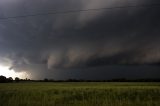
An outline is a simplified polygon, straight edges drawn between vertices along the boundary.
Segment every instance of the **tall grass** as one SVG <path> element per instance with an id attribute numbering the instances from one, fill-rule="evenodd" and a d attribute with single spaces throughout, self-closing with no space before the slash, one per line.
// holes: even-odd
<path id="1" fill-rule="evenodd" d="M 0 84 L 0 106 L 160 106 L 160 83 L 84 83 L 86 82 L 69 83 L 65 82 L 67 83 L 16 83 L 4 84 Z"/>

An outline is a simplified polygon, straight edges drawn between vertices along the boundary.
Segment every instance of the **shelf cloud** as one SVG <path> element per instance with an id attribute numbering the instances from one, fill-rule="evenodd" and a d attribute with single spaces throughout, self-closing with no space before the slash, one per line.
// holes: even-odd
<path id="1" fill-rule="evenodd" d="M 160 3 L 158 0 L 136 0 L 132 1 L 124 0 L 77 0 L 79 1 L 71 0 L 68 1 L 64 0 L 40 0 L 36 1 L 16 0 L 0 0 L 0 18 L 19 16 L 28 14 L 47 13 L 51 11 L 60 12 L 74 10 L 81 10 L 103 8 L 113 8 L 111 9 L 104 9 L 97 11 L 90 11 L 78 12 L 63 14 L 44 15 L 10 19 L 4 20 L 0 20 L 0 64 L 7 66 L 18 72 L 24 71 L 30 73 L 31 78 L 38 79 L 47 77 L 60 79 L 71 78 L 97 79 L 120 78 L 124 77 L 131 78 L 129 77 L 138 78 L 160 78 L 159 66 L 160 62 L 160 29 L 160 6 L 149 6 L 149 5 Z M 141 5 L 148 5 L 147 7 L 137 7 Z M 133 8 L 126 6 L 138 6 Z M 125 8 L 115 8 L 117 7 L 127 7 Z"/>

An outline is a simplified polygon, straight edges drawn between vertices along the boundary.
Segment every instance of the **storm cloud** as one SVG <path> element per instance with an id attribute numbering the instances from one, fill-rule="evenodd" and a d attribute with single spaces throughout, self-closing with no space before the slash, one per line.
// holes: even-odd
<path id="1" fill-rule="evenodd" d="M 125 77 L 130 78 L 159 78 L 160 74 L 160 67 L 158 66 L 160 62 L 160 20 L 160 6 L 157 5 L 153 6 L 149 6 L 155 4 L 160 4 L 158 0 L 116 0 L 68 0 L 70 1 L 62 0 L 36 0 L 32 1 L 20 0 L 0 0 L 0 17 L 2 18 L 35 14 L 47 13 L 52 11 L 59 12 L 74 10 L 82 10 L 100 8 L 113 8 L 111 9 L 104 9 L 97 11 L 92 11 L 76 12 L 64 14 L 42 15 L 32 16 L 30 17 L 12 18 L 4 20 L 0 20 L 0 64 L 8 66 L 18 72 L 24 71 L 30 73 L 31 78 L 38 79 L 46 77 L 59 79 L 72 78 L 82 79 L 80 78 L 89 79 L 104 79 Z M 148 5 L 148 6 L 144 7 L 140 5 Z M 126 6 L 138 6 L 136 7 L 128 7 Z M 117 7 L 127 7 L 125 8 L 115 8 Z"/>

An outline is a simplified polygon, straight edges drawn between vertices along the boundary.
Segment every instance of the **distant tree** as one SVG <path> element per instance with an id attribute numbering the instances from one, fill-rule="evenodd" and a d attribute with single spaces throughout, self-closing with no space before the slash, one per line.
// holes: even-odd
<path id="1" fill-rule="evenodd" d="M 11 77 L 7 78 L 10 80 L 13 80 L 13 78 Z"/>
<path id="2" fill-rule="evenodd" d="M 7 82 L 7 78 L 4 76 L 0 76 L 0 83 L 4 83 Z"/>
<path id="3" fill-rule="evenodd" d="M 13 78 L 12 77 L 8 77 L 10 78 L 7 78 L 7 82 L 13 82 Z"/>
<path id="4" fill-rule="evenodd" d="M 17 82 L 21 81 L 20 80 L 20 78 L 16 77 L 15 80 Z"/>
<path id="5" fill-rule="evenodd" d="M 46 77 L 44 80 L 44 82 L 48 82 L 49 81 Z"/>

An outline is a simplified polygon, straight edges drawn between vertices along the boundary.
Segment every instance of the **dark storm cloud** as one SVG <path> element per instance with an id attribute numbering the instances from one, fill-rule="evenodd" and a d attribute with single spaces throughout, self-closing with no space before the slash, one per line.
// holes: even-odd
<path id="1" fill-rule="evenodd" d="M 108 72 L 114 77 L 119 67 L 113 66 L 114 65 L 131 65 L 137 65 L 158 64 L 160 60 L 160 51 L 159 42 L 160 38 L 159 34 L 160 22 L 160 6 L 153 6 L 151 7 L 125 8 L 108 10 L 94 11 L 83 12 L 54 15 L 49 15 L 30 17 L 5 20 L 0 20 L 0 50 L 1 64 L 7 65 L 16 71 L 25 71 L 31 73 L 31 76 L 37 78 L 43 78 L 52 75 L 56 78 L 56 74 L 60 78 L 70 77 L 71 74 L 65 76 L 65 73 L 78 73 L 83 76 L 90 78 L 94 76 L 100 70 L 112 70 Z M 29 1 L 23 0 L 0 0 L 0 17 L 18 16 L 26 14 L 43 13 L 50 11 L 61 11 L 85 9 L 108 7 L 113 7 L 133 5 L 141 5 L 145 4 L 147 5 L 159 3 L 159 0 L 138 0 L 134 1 L 122 0 L 77 0 L 79 1 L 72 0 L 68 1 L 62 0 L 56 0 L 52 1 L 48 0 Z M 155 77 L 155 74 L 160 74 L 158 71 L 159 67 L 153 65 L 154 73 L 149 77 Z M 130 69 L 134 69 L 136 68 L 125 68 L 119 71 L 124 72 L 127 74 L 125 76 L 129 75 Z M 151 72 L 152 68 L 148 69 L 144 67 L 145 72 Z M 88 74 L 79 70 L 88 70 Z M 142 74 L 135 71 L 136 75 Z M 92 73 L 93 70 L 93 76 L 87 75 Z M 134 73 L 133 70 L 130 72 Z M 140 68 L 136 70 L 142 69 Z"/>

